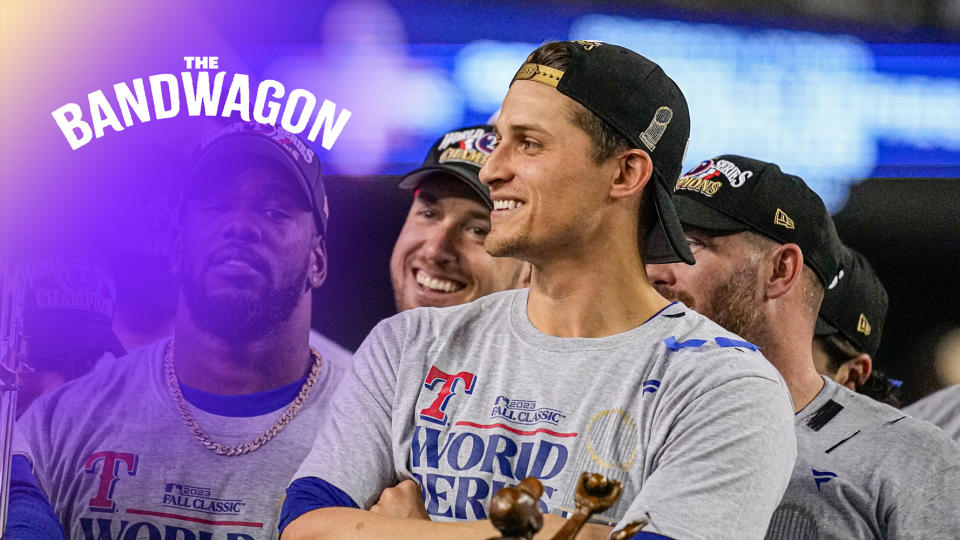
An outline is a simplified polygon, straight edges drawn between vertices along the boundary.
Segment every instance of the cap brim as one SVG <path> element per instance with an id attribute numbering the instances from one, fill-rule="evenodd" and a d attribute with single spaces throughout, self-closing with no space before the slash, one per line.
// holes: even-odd
<path id="1" fill-rule="evenodd" d="M 691 265 L 695 263 L 695 259 L 688 246 L 684 232 L 670 193 L 659 180 L 653 181 L 654 189 L 654 200 L 658 221 L 653 231 L 649 233 L 645 243 L 644 262 L 651 264 L 661 264 L 672 263 L 681 261 Z"/>
<path id="2" fill-rule="evenodd" d="M 478 177 L 477 170 L 474 166 L 472 170 L 466 165 L 462 167 L 452 164 L 446 164 L 444 165 L 433 165 L 420 168 L 409 173 L 402 178 L 398 185 L 401 189 L 413 190 L 417 188 L 425 179 L 438 174 L 446 174 L 454 177 L 466 183 L 481 199 L 491 210 L 493 207 L 493 202 L 487 187 L 481 183 Z"/>
<path id="3" fill-rule="evenodd" d="M 286 173 L 290 174 L 295 179 L 316 219 L 318 228 L 323 233 L 324 221 L 321 217 L 308 180 L 294 161 L 292 156 L 277 144 L 261 136 L 237 133 L 225 136 L 209 145 L 197 159 L 193 170 L 200 170 L 207 162 L 239 155 L 255 155 L 269 158 L 278 163 Z"/>
<path id="4" fill-rule="evenodd" d="M 101 321 L 92 321 L 82 316 L 52 315 L 34 315 L 31 322 L 28 346 L 30 356 L 39 360 L 54 357 L 81 350 L 100 350 L 104 352 L 110 352 L 116 356 L 122 356 L 126 351 L 110 327 Z"/>
<path id="5" fill-rule="evenodd" d="M 699 201 L 683 196 L 677 196 L 675 200 L 675 205 L 679 219 L 684 225 L 705 229 L 728 232 L 737 232 L 752 229 L 749 225 L 728 216 Z"/>

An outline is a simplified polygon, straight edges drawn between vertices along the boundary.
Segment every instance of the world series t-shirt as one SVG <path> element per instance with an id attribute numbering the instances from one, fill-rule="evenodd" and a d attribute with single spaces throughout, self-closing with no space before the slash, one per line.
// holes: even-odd
<path id="1" fill-rule="evenodd" d="M 68 538 L 87 540 L 255 540 L 276 538 L 276 521 L 287 482 L 310 448 L 335 387 L 347 366 L 334 355 L 324 366 L 309 398 L 294 419 L 271 441 L 255 451 L 236 457 L 221 456 L 204 447 L 189 430 L 175 405 L 161 366 L 167 338 L 100 366 L 91 373 L 36 401 L 17 424 L 29 447 L 17 450 L 30 459 L 39 484 L 51 500 Z M 225 411 L 208 412 L 190 404 L 191 412 L 210 439 L 230 447 L 249 442 L 272 426 L 300 388 L 302 381 L 279 389 L 242 397 L 243 404 L 227 398 L 215 400 Z M 204 394 L 187 387 L 182 389 L 189 402 Z"/>
<path id="2" fill-rule="evenodd" d="M 527 289 L 493 294 L 463 306 L 408 310 L 377 325 L 355 356 L 352 370 L 340 387 L 313 449 L 294 478 L 318 478 L 343 491 L 362 508 L 370 508 L 384 489 L 405 478 L 415 478 L 424 490 L 426 510 L 434 520 L 486 520 L 490 498 L 498 489 L 529 476 L 538 477 L 546 490 L 540 502 L 543 510 L 563 515 L 575 509 L 573 497 L 581 471 L 599 472 L 624 484 L 621 500 L 596 518 L 600 523 L 624 525 L 641 517 L 653 522 L 647 530 L 678 538 L 761 537 L 788 481 L 795 457 L 792 404 L 784 382 L 755 347 L 676 302 L 642 325 L 618 335 L 601 338 L 559 338 L 543 334 L 530 323 L 526 313 Z"/>

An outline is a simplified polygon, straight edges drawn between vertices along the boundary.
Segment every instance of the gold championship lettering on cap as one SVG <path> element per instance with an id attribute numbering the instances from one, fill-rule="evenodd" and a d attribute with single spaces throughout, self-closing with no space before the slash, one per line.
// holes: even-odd
<path id="1" fill-rule="evenodd" d="M 472 164 L 481 167 L 484 165 L 489 157 L 489 153 L 477 150 L 472 150 L 463 148 L 453 147 L 444 150 L 438 159 L 438 163 L 458 162 Z"/>
<path id="2" fill-rule="evenodd" d="M 544 65 L 533 63 L 525 63 L 518 71 L 513 80 L 513 81 L 522 80 L 529 80 L 541 83 L 556 88 L 560 80 L 564 76 L 564 71 L 549 67 Z"/>

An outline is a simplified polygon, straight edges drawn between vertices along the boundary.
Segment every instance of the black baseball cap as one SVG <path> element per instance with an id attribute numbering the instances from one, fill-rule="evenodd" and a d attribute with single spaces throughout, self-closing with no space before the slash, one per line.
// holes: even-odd
<path id="1" fill-rule="evenodd" d="M 319 234 L 325 234 L 329 214 L 329 207 L 322 178 L 321 167 L 316 153 L 298 136 L 279 127 L 255 122 L 239 122 L 230 125 L 202 143 L 194 156 L 189 177 L 204 172 L 205 167 L 232 161 L 241 163 L 245 156 L 254 156 L 268 158 L 269 162 L 276 164 L 280 171 L 289 175 L 296 180 L 312 210 Z M 191 186 L 189 181 L 185 191 Z"/>
<path id="2" fill-rule="evenodd" d="M 422 166 L 404 176 L 398 186 L 404 189 L 415 190 L 426 178 L 441 174 L 446 174 L 461 180 L 474 190 L 489 208 L 493 209 L 493 202 L 488 187 L 479 180 L 479 172 L 496 145 L 496 135 L 491 125 L 480 124 L 447 132 L 433 144 Z"/>
<path id="3" fill-rule="evenodd" d="M 676 181 L 674 199 L 682 224 L 721 232 L 755 231 L 782 244 L 791 243 L 798 245 L 803 253 L 804 261 L 817 275 L 827 290 L 835 286 L 838 272 L 841 268 L 841 244 L 832 219 L 820 197 L 799 177 L 785 173 L 775 164 L 735 155 L 723 155 L 702 162 Z"/>
<path id="4" fill-rule="evenodd" d="M 611 126 L 636 148 L 646 151 L 651 157 L 654 168 L 654 201 L 658 219 L 657 224 L 647 237 L 644 262 L 657 264 L 682 261 L 693 265 L 694 258 L 687 244 L 671 198 L 673 184 L 680 175 L 690 131 L 689 111 L 683 94 L 674 81 L 654 62 L 627 48 L 598 41 L 579 40 L 562 42 L 573 55 L 569 64 L 564 71 L 527 61 L 519 70 L 512 81 L 529 80 L 549 85 L 585 107 Z"/>
<path id="5" fill-rule="evenodd" d="M 839 274 L 837 284 L 834 288 L 827 290 L 819 312 L 814 335 L 823 336 L 839 334 L 856 347 L 858 351 L 874 356 L 879 346 L 889 302 L 887 292 L 869 263 L 861 253 L 843 245 L 842 252 L 843 268 Z"/>

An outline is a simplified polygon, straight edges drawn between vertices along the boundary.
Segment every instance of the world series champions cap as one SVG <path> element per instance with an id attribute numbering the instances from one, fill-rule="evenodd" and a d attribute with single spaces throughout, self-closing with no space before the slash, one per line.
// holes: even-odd
<path id="1" fill-rule="evenodd" d="M 208 167 L 214 168 L 226 162 L 241 163 L 246 155 L 267 158 L 278 166 L 280 170 L 295 179 L 311 208 L 319 233 L 325 234 L 329 213 L 329 207 L 323 182 L 320 162 L 316 153 L 296 135 L 279 127 L 253 122 L 239 122 L 230 125 L 202 143 L 194 156 L 189 176 L 193 181 L 196 175 L 209 172 Z M 189 190 L 192 181 L 185 186 L 185 191 Z"/>
<path id="2" fill-rule="evenodd" d="M 843 268 L 840 273 L 837 285 L 832 289 L 827 291 L 820 309 L 815 329 L 815 335 L 820 336 L 840 334 L 859 350 L 874 357 L 879 346 L 889 302 L 888 294 L 868 261 L 858 252 L 844 245 L 842 251 Z"/>
<path id="3" fill-rule="evenodd" d="M 718 231 L 733 232 L 752 230 L 783 244 L 792 243 L 800 247 L 805 263 L 814 271 L 827 290 L 837 285 L 837 276 L 841 266 L 841 244 L 832 219 L 820 197 L 798 176 L 786 174 L 775 164 L 735 155 L 722 155 L 702 162 L 676 181 L 674 199 L 681 222 L 685 225 Z"/>
<path id="4" fill-rule="evenodd" d="M 636 148 L 646 151 L 652 159 L 654 170 L 654 202 L 657 213 L 657 223 L 646 240 L 644 258 L 645 263 L 694 262 L 671 198 L 672 185 L 680 175 L 690 131 L 689 111 L 683 94 L 674 81 L 654 62 L 627 48 L 598 41 L 579 40 L 562 42 L 573 56 L 565 70 L 529 62 L 530 57 L 515 75 L 513 82 L 527 80 L 549 85 L 585 107 L 611 126 Z"/>
<path id="5" fill-rule="evenodd" d="M 114 280 L 104 266 L 85 258 L 57 256 L 30 260 L 23 265 L 26 281 L 24 304 L 24 325 L 28 340 L 28 353 L 36 368 L 45 367 L 45 360 L 58 358 L 73 352 L 88 350 L 98 353 L 108 352 L 121 357 L 125 351 L 112 329 L 116 298 Z"/>
<path id="6" fill-rule="evenodd" d="M 421 167 L 405 175 L 398 184 L 400 188 L 414 190 L 427 178 L 437 174 L 448 174 L 466 183 L 481 199 L 489 208 L 493 209 L 493 203 L 488 187 L 479 180 L 479 172 L 496 145 L 496 136 L 491 125 L 480 124 L 451 131 L 445 134 L 434 143 Z"/>

